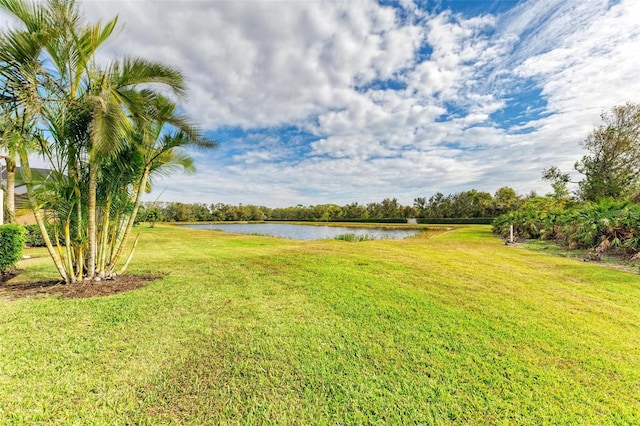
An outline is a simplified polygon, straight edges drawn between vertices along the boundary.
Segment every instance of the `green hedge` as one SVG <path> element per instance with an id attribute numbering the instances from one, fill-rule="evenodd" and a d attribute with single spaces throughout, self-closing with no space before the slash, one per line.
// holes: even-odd
<path id="1" fill-rule="evenodd" d="M 479 217 L 481 218 L 421 218 L 416 221 L 421 224 L 488 224 L 486 225 L 492 224 L 495 218 L 486 218 Z"/>
<path id="2" fill-rule="evenodd" d="M 20 225 L 8 224 L 0 226 L 0 273 L 4 274 L 10 269 L 15 267 L 16 263 L 22 256 L 23 251 L 26 239 L 26 229 Z"/>
<path id="3" fill-rule="evenodd" d="M 26 237 L 26 245 L 30 247 L 45 247 L 46 245 L 43 237 L 39 227 L 36 223 L 32 225 L 26 225 L 25 228 L 27 232 Z M 50 227 L 47 227 L 48 232 L 51 239 L 52 237 L 52 243 L 56 244 L 55 242 L 53 231 Z M 65 244 L 63 239 L 59 237 L 58 241 L 60 245 L 64 246 Z"/>
<path id="4" fill-rule="evenodd" d="M 386 218 L 382 219 L 337 219 L 331 222 L 357 223 L 379 223 L 383 224 L 392 223 L 406 223 L 408 219 L 402 218 Z"/>
<path id="5" fill-rule="evenodd" d="M 39 227 L 36 223 L 32 225 L 25 225 L 26 233 L 26 245 L 33 247 L 45 247 L 45 242 L 43 238 Z"/>
<path id="6" fill-rule="evenodd" d="M 488 224 L 486 225 L 492 224 L 495 218 L 480 217 L 482 218 L 420 218 L 416 220 L 420 224 Z M 347 219 L 341 218 L 329 222 L 360 223 L 378 223 L 382 224 L 393 223 L 407 223 L 407 218 L 363 219 Z M 293 221 L 298 222 L 318 222 L 320 221 L 310 220 L 268 219 L 267 222 L 289 222 Z"/>

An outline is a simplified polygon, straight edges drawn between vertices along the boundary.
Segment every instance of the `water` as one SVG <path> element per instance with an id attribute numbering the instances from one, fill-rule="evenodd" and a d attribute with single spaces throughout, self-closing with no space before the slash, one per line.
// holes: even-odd
<path id="1" fill-rule="evenodd" d="M 291 239 L 302 240 L 311 240 L 334 239 L 336 236 L 346 234 L 354 234 L 357 236 L 367 235 L 370 239 L 403 239 L 418 234 L 420 230 L 410 229 L 357 228 L 325 226 L 260 223 L 258 224 L 204 224 L 182 225 L 189 228 L 211 230 L 219 230 L 230 233 L 253 234 L 266 235 Z"/>

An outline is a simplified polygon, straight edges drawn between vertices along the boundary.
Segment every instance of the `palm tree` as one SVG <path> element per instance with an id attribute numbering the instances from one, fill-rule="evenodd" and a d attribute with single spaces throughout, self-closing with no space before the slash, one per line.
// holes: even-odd
<path id="1" fill-rule="evenodd" d="M 113 211 L 122 211 L 122 200 L 129 196 L 130 209 L 135 213 L 149 176 L 165 154 L 170 156 L 172 149 L 183 144 L 210 145 L 186 119 L 175 113 L 175 107 L 148 87 L 161 86 L 178 97 L 184 95 L 184 79 L 179 71 L 171 67 L 137 58 L 118 60 L 100 68 L 94 61 L 96 51 L 113 32 L 117 18 L 104 25 L 84 23 L 74 0 L 49 0 L 44 3 L 28 3 L 23 0 L 0 0 L 0 8 L 18 18 L 26 29 L 6 32 L 0 43 L 0 75 L 7 88 L 11 102 L 5 102 L 5 110 L 29 113 L 34 126 L 42 127 L 51 140 L 49 145 L 41 144 L 43 154 L 49 161 L 53 172 L 47 183 L 38 187 L 26 185 L 33 210 L 47 207 L 48 214 L 40 225 L 51 255 L 66 283 L 86 279 L 102 278 L 113 271 L 130 231 L 133 215 L 127 216 L 126 226 L 113 227 Z M 171 143 L 155 145 L 166 123 L 178 131 Z M 139 161 L 139 168 L 124 167 L 121 157 L 134 154 Z M 46 235 L 45 219 L 54 227 L 55 248 Z M 28 165 L 28 155 L 20 155 L 21 165 Z M 114 170 L 121 175 L 119 179 L 113 180 Z M 155 123 L 154 128 L 143 123 Z"/>
<path id="2" fill-rule="evenodd" d="M 15 221 L 15 193 L 16 175 L 18 160 L 21 152 L 29 153 L 37 150 L 40 138 L 39 132 L 35 130 L 35 125 L 33 122 L 33 117 L 27 118 L 24 116 L 14 116 L 17 111 L 10 108 L 3 108 L 0 118 L 0 148 L 4 150 L 5 155 L 0 156 L 5 162 L 7 177 L 5 198 L 6 198 L 5 208 L 6 214 L 4 217 L 6 222 L 11 223 Z"/>
<path id="3" fill-rule="evenodd" d="M 133 182 L 130 201 L 133 207 L 116 243 L 116 252 L 108 269 L 112 272 L 124 249 L 124 243 L 128 238 L 136 218 L 143 194 L 154 175 L 163 175 L 171 172 L 178 168 L 189 171 L 194 171 L 192 158 L 180 151 L 180 147 L 195 146 L 202 148 L 214 148 L 217 143 L 203 136 L 200 131 L 183 116 L 177 112 L 177 106 L 165 97 L 158 94 L 154 94 L 143 115 L 135 120 L 136 126 L 131 135 L 132 144 L 131 148 L 136 151 L 137 165 L 133 174 L 137 180 Z"/>

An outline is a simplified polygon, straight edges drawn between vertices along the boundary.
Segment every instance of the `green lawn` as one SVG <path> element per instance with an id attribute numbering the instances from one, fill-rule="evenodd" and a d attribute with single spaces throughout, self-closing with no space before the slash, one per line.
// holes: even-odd
<path id="1" fill-rule="evenodd" d="M 91 299 L 61 299 L 54 296 L 0 301 L 0 424 L 62 423 L 67 424 L 406 424 L 424 423 L 521 424 L 640 424 L 640 276 L 569 259 L 503 245 L 486 227 L 476 226 L 405 240 L 351 242 L 337 241 L 302 242 L 160 226 L 145 229 L 130 271 L 134 273 L 161 273 L 167 276 L 137 291 Z M 18 279 L 56 277 L 49 260 L 43 256 L 21 262 L 26 272 Z"/>

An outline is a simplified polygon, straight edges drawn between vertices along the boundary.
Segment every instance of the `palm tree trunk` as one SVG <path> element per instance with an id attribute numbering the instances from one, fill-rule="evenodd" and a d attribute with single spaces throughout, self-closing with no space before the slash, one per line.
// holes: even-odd
<path id="1" fill-rule="evenodd" d="M 133 227 L 139 208 L 143 192 L 146 187 L 147 182 L 150 170 L 146 167 L 141 178 L 140 182 L 134 203 L 134 207 L 128 220 L 125 229 L 124 234 L 121 239 L 117 242 L 118 246 L 115 254 L 112 259 L 108 268 L 107 268 L 110 274 L 115 268 L 115 266 L 124 251 L 125 244 Z M 131 251 L 135 250 L 135 244 Z"/>
<path id="2" fill-rule="evenodd" d="M 111 228 L 111 233 L 109 239 L 109 252 L 106 260 L 105 265 L 110 265 L 115 253 L 116 249 L 116 243 L 120 234 L 121 223 L 122 219 L 121 218 L 123 214 L 121 208 L 119 208 L 112 219 L 113 224 Z M 105 271 L 107 268 L 105 266 Z"/>
<path id="3" fill-rule="evenodd" d="M 73 262 L 73 255 L 71 242 L 70 225 L 70 221 L 68 217 L 65 221 L 64 228 L 65 247 L 66 253 L 66 259 L 65 257 L 67 271 L 72 275 L 74 271 Z M 75 274 L 74 274 L 77 280 L 82 278 Z"/>
<path id="4" fill-rule="evenodd" d="M 26 185 L 29 204 L 43 237 L 48 251 L 57 269 L 64 281 L 68 284 L 74 281 L 73 275 L 68 274 L 65 269 L 61 258 L 54 248 L 49 236 L 43 220 L 39 213 L 37 202 L 33 194 L 33 189 L 31 173 L 29 162 L 28 155 L 25 153 L 20 155 L 20 161 Z"/>
<path id="5" fill-rule="evenodd" d="M 83 223 L 83 209 L 82 211 L 81 192 L 79 186 L 79 176 L 78 165 L 74 156 L 69 171 L 69 177 L 74 186 L 74 194 L 76 198 L 76 225 L 74 231 L 74 236 L 77 240 L 82 241 L 84 232 Z M 85 263 L 83 244 L 78 244 L 75 251 L 75 276 L 81 281 L 84 273 L 84 261 Z"/>
<path id="6" fill-rule="evenodd" d="M 98 253 L 98 266 L 97 271 L 100 278 L 105 278 L 105 268 L 108 249 L 109 232 L 110 212 L 112 201 L 112 196 L 110 192 L 107 195 L 106 204 L 102 212 L 103 219 L 102 224 L 100 243 Z"/>
<path id="7" fill-rule="evenodd" d="M 140 231 L 139 231 L 134 241 L 133 246 L 129 255 L 125 263 L 121 269 L 121 270 L 117 272 L 121 275 L 125 273 L 128 266 L 133 256 L 133 254 L 138 243 L 140 235 Z"/>
<path id="8" fill-rule="evenodd" d="M 11 159 L 7 157 L 6 162 L 7 175 L 6 208 L 5 222 L 11 223 L 15 223 L 15 181 L 16 163 Z"/>
<path id="9" fill-rule="evenodd" d="M 95 165 L 89 164 L 89 178 L 88 201 L 87 214 L 88 212 L 88 222 L 87 227 L 89 248 L 87 270 L 87 279 L 93 279 L 95 275 L 96 264 L 97 244 L 96 208 L 97 190 L 97 171 Z"/>

